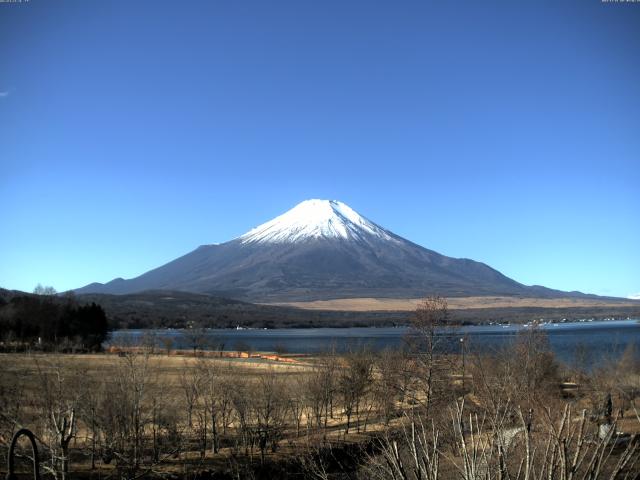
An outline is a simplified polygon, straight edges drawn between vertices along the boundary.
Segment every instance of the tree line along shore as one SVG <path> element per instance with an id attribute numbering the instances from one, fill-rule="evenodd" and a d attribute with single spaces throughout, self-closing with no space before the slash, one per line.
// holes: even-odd
<path id="1" fill-rule="evenodd" d="M 361 311 L 309 310 L 281 306 L 252 304 L 224 298 L 180 292 L 148 292 L 130 295 L 76 295 L 68 293 L 59 295 L 43 286 L 39 295 L 0 289 L 0 349 L 14 349 L 21 344 L 26 348 L 55 349 L 90 351 L 98 349 L 110 331 L 121 329 L 204 328 L 234 328 L 238 325 L 254 328 L 310 328 L 327 327 L 406 326 L 412 323 L 415 311 Z M 543 318 L 548 321 L 640 317 L 640 305 L 613 304 L 606 306 L 583 306 L 548 308 L 527 306 L 503 308 L 480 308 L 448 309 L 448 321 L 458 324 L 526 323 Z"/>

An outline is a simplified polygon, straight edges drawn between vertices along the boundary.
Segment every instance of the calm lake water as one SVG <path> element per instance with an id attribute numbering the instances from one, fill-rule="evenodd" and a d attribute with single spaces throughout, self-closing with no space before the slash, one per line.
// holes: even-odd
<path id="1" fill-rule="evenodd" d="M 245 349 L 249 347 L 254 351 L 285 351 L 291 353 L 320 353 L 334 349 L 339 353 L 365 346 L 375 350 L 390 348 L 402 348 L 406 343 L 410 330 L 406 328 L 319 328 L 315 329 L 232 330 L 226 329 L 207 329 L 205 334 L 209 348 L 218 348 L 221 344 L 225 350 Z M 572 363 L 578 359 L 593 363 L 603 359 L 617 359 L 629 344 L 640 347 L 640 321 L 634 320 L 601 321 L 547 324 L 541 327 L 547 334 L 551 347 L 559 359 L 566 363 Z M 508 346 L 514 339 L 518 332 L 529 327 L 517 325 L 491 325 L 487 326 L 464 326 L 451 330 L 439 331 L 440 345 L 443 350 L 460 351 L 462 337 L 467 351 L 491 352 Z M 180 330 L 120 330 L 112 333 L 109 344 L 139 344 L 145 336 L 153 335 L 155 341 L 159 346 L 163 345 L 163 339 L 171 338 L 174 348 L 192 348 L 188 331 Z"/>

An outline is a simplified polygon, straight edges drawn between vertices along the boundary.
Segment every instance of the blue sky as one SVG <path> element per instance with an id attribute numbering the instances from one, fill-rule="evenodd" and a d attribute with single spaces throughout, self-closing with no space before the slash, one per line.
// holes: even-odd
<path id="1" fill-rule="evenodd" d="M 640 4 L 602 3 L 598 0 L 514 2 L 510 1 L 405 2 L 333 1 L 117 1 L 101 2 L 32 0 L 22 4 L 0 4 L 0 287 L 30 290 L 39 282 L 63 290 L 118 277 L 131 278 L 204 244 L 227 241 L 309 198 L 338 199 L 395 233 L 447 255 L 481 260 L 520 282 L 622 297 L 640 290 Z"/>

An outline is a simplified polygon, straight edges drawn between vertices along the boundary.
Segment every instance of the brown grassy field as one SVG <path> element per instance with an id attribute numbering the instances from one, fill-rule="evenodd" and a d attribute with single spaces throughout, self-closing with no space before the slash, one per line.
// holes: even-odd
<path id="1" fill-rule="evenodd" d="M 456 431 L 452 416 L 463 398 L 467 414 L 492 415 L 496 399 L 511 404 L 514 412 L 533 407 L 539 436 L 550 424 L 561 420 L 563 409 L 571 408 L 576 423 L 580 411 L 590 412 L 586 430 L 593 436 L 598 424 L 604 394 L 613 394 L 613 413 L 619 430 L 631 435 L 640 432 L 640 421 L 633 403 L 640 393 L 640 374 L 635 363 L 616 364 L 593 374 L 559 370 L 542 347 L 530 338 L 503 358 L 468 357 L 465 370 L 458 356 L 440 357 L 433 363 L 391 352 L 380 354 L 365 352 L 334 357 L 305 357 L 292 364 L 261 358 L 217 358 L 198 352 L 171 354 L 137 348 L 129 352 L 94 354 L 0 354 L 0 449 L 4 457 L 12 432 L 23 425 L 34 430 L 42 447 L 43 468 L 61 474 L 53 420 L 77 416 L 69 455 L 71 478 L 136 478 L 151 477 L 196 478 L 204 472 L 225 472 L 233 478 L 341 478 L 317 476 L 325 470 L 373 475 L 371 449 L 383 448 L 387 432 L 402 430 L 416 418 L 425 418 L 442 432 L 448 457 L 438 478 L 456 478 L 455 466 L 463 461 L 454 442 Z M 520 432 L 517 419 L 505 420 L 504 429 Z M 560 381 L 573 381 L 578 388 L 570 393 L 562 389 Z M 490 438 L 495 425 L 481 427 L 482 438 Z M 341 455 L 337 464 L 322 464 L 327 447 L 330 461 Z M 529 366 L 521 359 L 538 358 Z"/>
<path id="2" fill-rule="evenodd" d="M 486 308 L 518 308 L 527 307 L 550 308 L 595 307 L 621 307 L 625 306 L 638 307 L 640 302 L 631 300 L 563 298 L 550 299 L 538 298 L 479 296 L 481 297 L 455 297 L 447 298 L 448 307 L 453 310 L 481 309 Z M 305 302 L 298 302 L 278 303 L 273 305 L 290 306 L 312 310 L 347 311 L 414 311 L 422 299 L 418 298 L 399 299 L 377 298 L 353 298 L 347 299 L 322 300 Z"/>
<path id="3" fill-rule="evenodd" d="M 370 434 L 383 428 L 383 424 L 373 416 L 367 418 L 367 433 L 359 431 L 362 425 L 361 415 L 351 419 L 351 434 L 345 439 L 346 417 L 338 411 L 337 402 L 334 413 L 323 420 L 322 432 L 313 423 L 311 408 L 300 411 L 299 430 L 289 408 L 291 401 L 304 395 L 303 379 L 308 379 L 316 369 L 317 358 L 309 357 L 290 363 L 262 358 L 216 358 L 201 352 L 145 353 L 142 348 L 130 348 L 128 353 L 78 354 L 52 354 L 0 353 L 0 405 L 14 404 L 15 412 L 3 411 L 0 417 L 0 448 L 4 459 L 11 432 L 22 426 L 32 429 L 44 446 L 39 459 L 47 461 L 47 448 L 56 442 L 46 425 L 48 416 L 59 414 L 72 404 L 77 417 L 70 466 L 75 478 L 91 478 L 96 475 L 115 475 L 114 464 L 98 459 L 94 470 L 87 459 L 91 433 L 88 425 L 86 399 L 97 393 L 97 409 L 130 411 L 131 405 L 120 404 L 118 398 L 130 402 L 129 393 L 138 389 L 144 393 L 140 406 L 146 447 L 146 463 L 154 463 L 148 459 L 150 431 L 163 428 L 162 424 L 152 419 L 151 411 L 157 405 L 171 418 L 181 443 L 177 456 L 173 453 L 152 468 L 157 475 L 176 475 L 205 470 L 228 471 L 245 462 L 259 462 L 260 454 L 256 438 L 245 444 L 241 437 L 249 432 L 254 435 L 263 419 L 257 418 L 262 414 L 278 415 L 273 412 L 282 409 L 280 418 L 271 420 L 278 430 L 278 447 L 263 452 L 270 463 L 295 461 L 294 468 L 302 468 L 297 459 L 320 441 L 343 445 L 367 442 Z M 229 402 L 229 421 L 224 426 L 225 434 L 220 433 L 220 447 L 215 455 L 211 451 L 211 443 L 203 452 L 198 445 L 207 428 L 206 417 L 213 394 L 216 402 Z M 250 418 L 243 420 L 231 415 L 232 405 L 239 409 L 246 407 Z M 205 386 L 209 373 L 216 376 L 215 392 L 211 393 Z M 128 382 L 137 377 L 123 392 L 117 386 L 123 379 Z M 273 408 L 261 403 L 265 396 L 272 396 Z M 245 421 L 253 423 L 245 432 L 241 423 Z M 107 431 L 113 416 L 103 423 Z M 5 474 L 4 465 L 0 464 L 0 473 Z M 125 429 L 130 436 L 131 425 Z M 273 382 L 272 388 L 264 383 Z"/>

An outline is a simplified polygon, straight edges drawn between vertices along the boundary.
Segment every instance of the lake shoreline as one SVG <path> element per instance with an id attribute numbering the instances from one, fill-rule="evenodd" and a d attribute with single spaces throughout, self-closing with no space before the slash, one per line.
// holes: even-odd
<path id="1" fill-rule="evenodd" d="M 345 328 L 234 329 L 159 329 L 119 330 L 112 333 L 104 347 L 127 345 L 132 346 L 146 344 L 166 349 L 270 352 L 304 354 L 316 354 L 331 351 L 342 353 L 356 349 L 366 348 L 375 351 L 404 348 L 408 337 L 412 335 L 409 327 L 349 327 Z M 561 360 L 568 362 L 579 353 L 586 351 L 593 361 L 606 357 L 619 357 L 629 345 L 640 345 L 640 323 L 637 319 L 620 320 L 549 323 L 540 325 L 540 330 L 546 333 L 550 347 Z M 459 326 L 442 330 L 437 334 L 444 353 L 460 351 L 461 346 L 469 352 L 495 352 L 509 345 L 519 332 L 528 331 L 531 327 L 517 324 Z"/>

